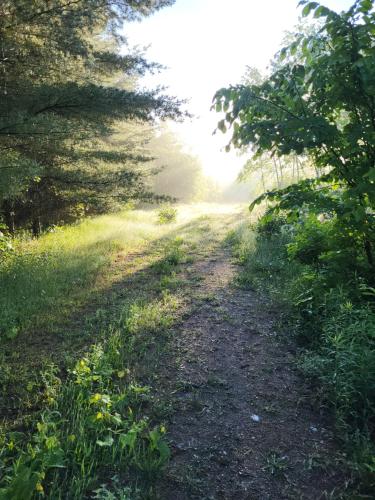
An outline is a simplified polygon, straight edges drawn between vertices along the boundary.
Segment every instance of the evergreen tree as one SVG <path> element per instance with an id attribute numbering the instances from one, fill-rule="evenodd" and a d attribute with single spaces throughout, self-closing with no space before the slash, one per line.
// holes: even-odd
<path id="1" fill-rule="evenodd" d="M 174 99 L 161 94 L 159 90 L 145 92 L 137 89 L 137 78 L 147 71 L 159 70 L 159 65 L 147 61 L 141 53 L 129 51 L 121 56 L 119 48 L 127 43 L 119 33 L 125 21 L 138 20 L 173 2 L 172 0 L 4 0 L 0 7 L 0 173 L 1 177 L 0 205 L 8 226 L 31 224 L 36 234 L 39 230 L 40 221 L 46 224 L 72 217 L 77 211 L 102 209 L 116 199 L 122 201 L 142 197 L 145 190 L 140 166 L 147 159 L 139 144 L 131 146 L 127 136 L 134 135 L 134 124 L 181 116 L 180 103 Z M 118 130 L 126 131 L 122 145 L 118 141 Z"/>

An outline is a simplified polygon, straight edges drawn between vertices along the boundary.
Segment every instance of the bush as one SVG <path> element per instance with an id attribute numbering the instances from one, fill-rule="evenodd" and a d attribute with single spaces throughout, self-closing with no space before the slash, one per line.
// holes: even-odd
<path id="1" fill-rule="evenodd" d="M 161 224 L 167 224 L 176 221 L 178 211 L 176 210 L 178 209 L 171 206 L 167 205 L 162 207 L 161 207 L 158 212 L 158 223 Z"/>
<path id="2" fill-rule="evenodd" d="M 273 213 L 268 209 L 260 219 L 257 225 L 257 233 L 263 237 L 269 237 L 280 234 L 284 226 L 288 224 L 287 217 L 283 214 L 278 213 L 278 214 Z"/>
<path id="3" fill-rule="evenodd" d="M 295 229 L 295 234 L 292 242 L 288 246 L 288 254 L 291 258 L 298 259 L 300 262 L 308 264 L 316 264 L 319 260 L 319 258 L 324 251 L 328 250 L 330 242 L 329 241 L 332 223 L 329 221 L 323 222 L 319 222 L 315 215 L 311 215 L 305 219 L 302 223 L 296 224 Z"/>
<path id="4" fill-rule="evenodd" d="M 324 401 L 333 409 L 339 434 L 346 445 L 353 472 L 360 476 L 362 489 L 366 492 L 374 487 L 373 474 L 375 470 L 373 458 L 375 447 L 373 438 L 375 433 L 375 290 L 372 286 L 373 275 L 364 259 L 360 240 L 354 232 L 343 229 L 335 218 L 320 221 L 313 213 L 291 223 L 277 216 L 273 222 L 269 215 L 260 219 L 255 239 L 253 228 L 247 225 L 238 230 L 236 238 L 232 236 L 231 241 L 243 267 L 239 283 L 268 291 L 274 300 L 282 303 L 289 331 L 296 332 L 305 349 L 301 363 L 304 373 L 314 380 L 318 391 Z"/>

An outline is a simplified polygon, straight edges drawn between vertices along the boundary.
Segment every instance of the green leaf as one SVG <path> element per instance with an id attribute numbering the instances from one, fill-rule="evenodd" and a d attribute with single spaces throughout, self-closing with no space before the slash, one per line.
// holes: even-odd
<path id="1" fill-rule="evenodd" d="M 129 449 L 133 449 L 137 438 L 137 433 L 135 430 L 131 430 L 126 434 L 121 434 L 119 438 L 119 442 L 121 447 L 124 448 L 128 447 Z"/>
<path id="2" fill-rule="evenodd" d="M 314 18 L 326 17 L 331 14 L 331 11 L 327 8 L 323 6 L 319 6 L 315 11 L 314 16 Z"/>
<path id="3" fill-rule="evenodd" d="M 218 124 L 218 128 L 222 133 L 226 133 L 227 129 L 225 124 L 225 120 L 220 120 Z"/>
<path id="4" fill-rule="evenodd" d="M 112 446 L 112 445 L 114 441 L 112 436 L 110 435 L 107 436 L 103 439 L 105 440 L 97 440 L 96 443 L 98 446 L 103 447 L 108 447 Z"/>
<path id="5" fill-rule="evenodd" d="M 364 13 L 368 13 L 372 8 L 373 4 L 373 1 L 371 0 L 363 0 L 360 2 L 360 6 L 359 10 Z"/>
<path id="6" fill-rule="evenodd" d="M 308 2 L 310 3 L 306 4 L 302 11 L 302 16 L 305 17 L 309 15 L 312 10 L 316 9 L 319 5 L 319 3 L 317 2 Z"/>

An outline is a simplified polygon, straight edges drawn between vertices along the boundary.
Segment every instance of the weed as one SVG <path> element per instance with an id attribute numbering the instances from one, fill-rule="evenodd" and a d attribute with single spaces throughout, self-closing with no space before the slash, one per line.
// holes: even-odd
<path id="1" fill-rule="evenodd" d="M 280 454 L 276 452 L 270 452 L 266 458 L 266 462 L 264 468 L 268 472 L 273 475 L 283 475 L 285 471 L 289 468 L 288 460 L 287 456 Z"/>
<path id="2" fill-rule="evenodd" d="M 176 221 L 178 211 L 177 208 L 173 207 L 169 205 L 165 205 L 159 209 L 157 216 L 158 222 L 160 224 L 168 224 Z"/>
<path id="3" fill-rule="evenodd" d="M 251 286 L 268 291 L 273 300 L 282 305 L 287 318 L 289 331 L 297 333 L 297 340 L 306 348 L 298 364 L 305 375 L 315 382 L 321 403 L 333 409 L 336 419 L 336 428 L 350 459 L 351 468 L 367 491 L 374 487 L 372 472 L 374 447 L 373 437 L 375 412 L 373 391 L 375 380 L 375 350 L 374 346 L 375 322 L 372 287 L 366 283 L 372 279 L 367 270 L 366 264 L 358 257 L 359 253 L 348 235 L 341 232 L 334 218 L 320 223 L 316 217 L 308 216 L 295 222 L 265 220 L 256 231 L 250 225 L 244 225 L 231 239 L 235 254 L 243 266 L 239 281 L 242 286 Z"/>

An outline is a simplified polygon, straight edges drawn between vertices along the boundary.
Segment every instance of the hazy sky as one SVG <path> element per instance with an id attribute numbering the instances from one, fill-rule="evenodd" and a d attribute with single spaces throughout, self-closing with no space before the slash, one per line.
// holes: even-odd
<path id="1" fill-rule="evenodd" d="M 224 86 L 238 83 L 245 72 L 246 65 L 255 66 L 264 71 L 274 53 L 278 50 L 285 31 L 293 28 L 297 22 L 301 9 L 297 8 L 298 0 L 177 0 L 173 7 L 166 8 L 140 23 L 127 24 L 124 31 L 131 45 L 150 46 L 147 52 L 148 58 L 168 67 L 159 75 L 144 78 L 141 84 L 146 87 L 154 87 L 161 84 L 167 86 L 170 94 L 189 99 L 188 110 L 197 117 L 192 121 L 173 127 L 187 147 L 201 158 L 205 172 L 221 182 L 229 182 L 235 178 L 244 161 L 233 153 L 226 153 L 222 150 L 227 140 L 221 135 L 211 136 L 218 119 L 214 112 L 210 112 L 211 101 L 215 91 Z M 323 4 L 338 11 L 348 8 L 355 0 L 324 0 Z"/>

